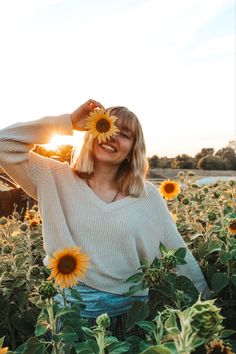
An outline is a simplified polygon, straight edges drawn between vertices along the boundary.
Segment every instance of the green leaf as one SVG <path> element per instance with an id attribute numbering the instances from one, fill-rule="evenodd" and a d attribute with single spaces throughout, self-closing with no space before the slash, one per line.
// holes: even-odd
<path id="1" fill-rule="evenodd" d="M 35 334 L 37 337 L 42 335 L 46 333 L 48 329 L 48 324 L 46 323 L 40 322 L 42 323 L 38 322 L 36 325 L 35 330 Z"/>
<path id="2" fill-rule="evenodd" d="M 166 346 L 169 350 L 170 348 L 171 353 L 174 354 L 179 354 L 176 349 L 174 342 L 168 342 L 166 343 L 165 344 L 165 348 Z"/>
<path id="3" fill-rule="evenodd" d="M 2 348 L 4 341 L 4 337 L 1 337 L 0 340 L 0 348 Z"/>
<path id="4" fill-rule="evenodd" d="M 149 321 L 137 321 L 136 324 L 141 328 L 148 332 L 150 332 L 155 331 L 156 327 L 156 326 L 153 322 Z"/>
<path id="5" fill-rule="evenodd" d="M 118 354 L 127 352 L 127 351 L 130 347 L 128 343 L 124 342 L 117 342 L 115 343 L 111 343 L 113 344 L 109 345 L 109 354 Z"/>
<path id="6" fill-rule="evenodd" d="M 220 333 L 220 336 L 218 337 L 223 338 L 227 338 L 236 333 L 236 331 L 234 330 L 228 329 L 224 329 L 226 330 L 222 330 Z"/>
<path id="7" fill-rule="evenodd" d="M 23 354 L 26 346 L 26 343 L 24 343 L 18 347 L 17 348 L 14 352 L 12 351 L 8 351 L 7 354 Z"/>
<path id="8" fill-rule="evenodd" d="M 220 262 L 221 260 L 222 264 L 226 264 L 227 262 L 231 260 L 232 256 L 230 253 L 224 250 L 222 250 L 219 252 Z"/>
<path id="9" fill-rule="evenodd" d="M 139 282 L 142 278 L 144 274 L 142 273 L 137 273 L 131 276 L 127 279 L 126 280 L 125 282 L 130 282 L 135 283 Z"/>
<path id="10" fill-rule="evenodd" d="M 77 300 L 81 302 L 83 302 L 82 298 L 79 292 L 74 288 L 73 288 L 71 289 L 70 290 L 70 296 Z"/>
<path id="11" fill-rule="evenodd" d="M 134 301 L 136 302 L 133 302 L 132 306 L 128 312 L 127 321 L 127 329 L 129 330 L 134 327 L 135 323 L 138 321 L 140 321 L 145 320 L 148 316 L 150 312 L 150 308 L 148 302 L 140 302 Z"/>
<path id="12" fill-rule="evenodd" d="M 232 274 L 230 279 L 235 288 L 236 288 L 236 274 Z"/>
<path id="13" fill-rule="evenodd" d="M 177 333 L 177 336 L 180 332 L 178 328 L 177 322 L 176 321 L 176 317 L 174 313 L 171 313 L 168 319 L 166 320 L 164 325 L 166 330 L 172 335 L 176 335 Z"/>
<path id="14" fill-rule="evenodd" d="M 172 354 L 171 350 L 166 347 L 167 346 L 162 345 L 158 345 L 156 346 L 152 346 L 140 353 L 141 354 Z"/>
<path id="15" fill-rule="evenodd" d="M 223 248 L 222 247 L 223 242 L 219 240 L 210 240 L 210 242 L 208 244 L 207 250 L 207 254 L 209 254 L 213 252 L 219 251 Z"/>
<path id="16" fill-rule="evenodd" d="M 24 279 L 18 279 L 13 283 L 13 287 L 16 288 L 20 287 L 20 286 L 24 285 L 25 281 Z"/>
<path id="17" fill-rule="evenodd" d="M 160 242 L 159 247 L 160 252 L 162 256 L 166 255 L 168 253 L 168 249 L 166 248 L 162 242 Z"/>
<path id="18" fill-rule="evenodd" d="M 94 337 L 95 335 L 93 331 L 89 328 L 87 327 L 83 327 L 82 325 L 82 329 L 85 334 L 90 337 Z"/>
<path id="19" fill-rule="evenodd" d="M 57 313 L 55 317 L 56 319 L 62 316 L 72 313 L 75 313 L 73 312 L 75 311 L 70 308 L 63 308 L 61 309 L 57 312 Z"/>
<path id="20" fill-rule="evenodd" d="M 186 248 L 180 248 L 176 250 L 174 254 L 177 258 L 184 259 L 186 255 Z"/>
<path id="21" fill-rule="evenodd" d="M 133 285 L 130 287 L 129 288 L 128 292 L 127 292 L 123 295 L 128 296 L 129 296 L 134 294 L 138 292 L 138 291 L 143 289 L 142 284 L 137 284 L 139 285 Z"/>
<path id="22" fill-rule="evenodd" d="M 146 258 L 141 258 L 140 262 L 141 266 L 144 266 L 148 268 L 150 267 L 150 263 L 149 260 L 145 259 Z"/>
<path id="23" fill-rule="evenodd" d="M 231 252 L 231 254 L 234 260 L 236 260 L 236 249 L 233 249 Z"/>
<path id="24" fill-rule="evenodd" d="M 218 272 L 214 274 L 213 275 L 211 281 L 212 290 L 216 292 L 219 292 L 227 286 L 229 282 L 229 278 L 227 274 L 226 273 L 222 273 Z"/>
<path id="25" fill-rule="evenodd" d="M 38 354 L 45 354 L 46 352 L 45 344 L 40 341 L 37 337 L 31 337 L 26 343 L 25 349 L 23 353 L 26 354 L 33 354 L 31 353 Z"/>
<path id="26" fill-rule="evenodd" d="M 81 354 L 95 354 L 99 353 L 99 348 L 95 340 L 89 339 L 91 340 L 89 340 L 85 342 L 80 343 L 76 343 L 75 346 L 76 353 Z"/>
<path id="27" fill-rule="evenodd" d="M 78 340 L 78 337 L 76 333 L 72 327 L 68 326 L 67 326 L 63 328 L 63 329 L 59 334 L 58 332 L 58 336 L 63 342 L 67 343 L 71 343 L 74 342 Z"/>

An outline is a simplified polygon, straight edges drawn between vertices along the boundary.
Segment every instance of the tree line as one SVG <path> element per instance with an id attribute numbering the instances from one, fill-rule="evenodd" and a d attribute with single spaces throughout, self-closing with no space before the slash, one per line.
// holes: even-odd
<path id="1" fill-rule="evenodd" d="M 193 157 L 186 154 L 180 154 L 175 157 L 171 158 L 165 156 L 160 158 L 158 155 L 153 155 L 152 157 L 148 157 L 150 168 L 161 168 L 184 169 L 192 169 L 215 170 L 236 170 L 236 154 L 233 148 L 229 147 L 225 147 L 215 152 L 214 148 L 202 148 L 200 152 Z M 46 149 L 43 145 L 38 145 L 34 148 L 36 152 L 44 156 L 54 158 L 61 161 L 66 161 L 70 162 L 73 146 L 69 145 L 63 145 L 59 146 L 56 150 L 50 150 Z"/>
<path id="2" fill-rule="evenodd" d="M 154 155 L 148 159 L 149 161 L 150 168 L 161 168 L 184 169 L 192 169 L 215 170 L 236 170 L 236 154 L 233 148 L 229 147 L 225 147 L 215 152 L 214 148 L 202 148 L 200 152 L 193 157 L 186 154 L 180 154 L 173 158 L 169 158 L 165 156 L 161 157 Z"/>

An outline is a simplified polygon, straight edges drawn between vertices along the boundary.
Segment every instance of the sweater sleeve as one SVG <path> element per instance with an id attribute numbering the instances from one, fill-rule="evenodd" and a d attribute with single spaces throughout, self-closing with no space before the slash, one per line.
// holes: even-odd
<path id="1" fill-rule="evenodd" d="M 49 161 L 50 159 L 39 155 L 31 151 L 34 147 L 34 144 L 45 144 L 50 142 L 50 140 L 54 134 L 65 135 L 73 135 L 73 128 L 69 114 L 58 116 L 46 117 L 33 121 L 21 123 L 17 123 L 4 129 L 0 130 L 0 165 L 7 174 L 30 195 L 37 200 L 37 184 L 40 177 L 45 174 L 50 167 Z"/>
<path id="2" fill-rule="evenodd" d="M 167 249 L 176 249 L 182 247 L 187 249 L 185 260 L 188 263 L 177 267 L 178 274 L 188 277 L 194 284 L 203 297 L 207 299 L 212 295 L 201 270 L 196 260 L 193 256 L 191 252 L 188 248 L 180 233 L 179 232 L 167 206 L 165 201 L 156 188 L 155 189 L 157 205 L 162 219 L 161 222 L 163 226 L 163 243 Z"/>

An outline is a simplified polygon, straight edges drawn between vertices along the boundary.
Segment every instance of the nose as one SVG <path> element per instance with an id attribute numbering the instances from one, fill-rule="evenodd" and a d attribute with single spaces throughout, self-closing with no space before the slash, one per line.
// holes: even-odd
<path id="1" fill-rule="evenodd" d="M 114 133 L 110 138 L 111 143 L 112 142 L 116 141 L 117 137 L 117 133 L 116 136 Z"/>

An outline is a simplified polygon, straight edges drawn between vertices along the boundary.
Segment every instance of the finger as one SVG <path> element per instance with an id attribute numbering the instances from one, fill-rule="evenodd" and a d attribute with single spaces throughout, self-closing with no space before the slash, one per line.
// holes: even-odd
<path id="1" fill-rule="evenodd" d="M 91 99 L 90 100 L 89 99 L 87 103 L 89 108 L 90 109 L 100 108 L 104 109 L 103 105 L 101 103 Z"/>

